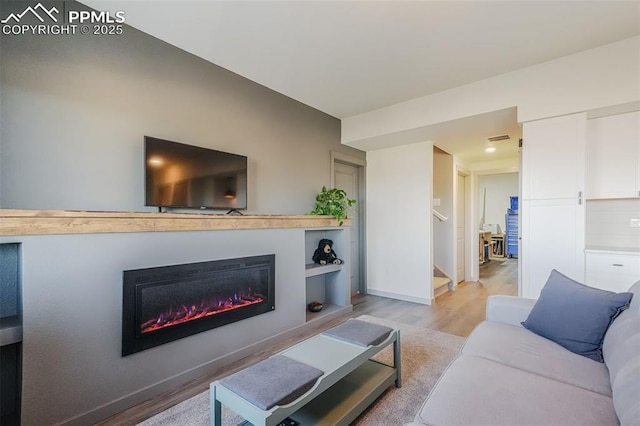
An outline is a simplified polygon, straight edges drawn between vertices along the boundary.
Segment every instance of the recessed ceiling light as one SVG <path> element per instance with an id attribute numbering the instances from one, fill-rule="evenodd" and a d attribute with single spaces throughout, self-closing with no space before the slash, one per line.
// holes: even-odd
<path id="1" fill-rule="evenodd" d="M 493 146 L 489 146 L 485 148 L 485 152 L 490 153 L 492 153 L 496 151 L 496 148 Z"/>

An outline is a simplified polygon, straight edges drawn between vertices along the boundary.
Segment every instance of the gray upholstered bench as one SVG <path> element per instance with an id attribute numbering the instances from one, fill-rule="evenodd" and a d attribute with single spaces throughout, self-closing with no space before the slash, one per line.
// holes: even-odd
<path id="1" fill-rule="evenodd" d="M 211 384 L 211 425 L 221 426 L 221 405 L 225 405 L 254 425 L 276 425 L 289 416 L 301 424 L 348 424 L 352 421 L 385 390 L 394 383 L 401 387 L 399 330 L 355 319 L 351 319 L 321 334 L 317 335 L 265 360 Z M 369 359 L 390 344 L 394 345 L 394 366 L 388 366 Z M 336 398 L 342 403 L 336 404 Z"/>

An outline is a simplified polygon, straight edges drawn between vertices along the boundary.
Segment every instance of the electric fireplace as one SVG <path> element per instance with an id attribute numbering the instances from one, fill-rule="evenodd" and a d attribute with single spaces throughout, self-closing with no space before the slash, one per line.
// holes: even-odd
<path id="1" fill-rule="evenodd" d="M 123 271 L 122 357 L 198 333 L 268 312 L 275 309 L 275 255 L 266 255 Z"/>

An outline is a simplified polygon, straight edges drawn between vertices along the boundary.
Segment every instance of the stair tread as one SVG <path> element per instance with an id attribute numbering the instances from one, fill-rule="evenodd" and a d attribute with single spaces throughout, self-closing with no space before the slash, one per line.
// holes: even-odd
<path id="1" fill-rule="evenodd" d="M 434 276 L 433 279 L 433 286 L 434 290 L 446 285 L 447 285 L 451 282 L 449 278 L 444 277 L 440 277 Z"/>

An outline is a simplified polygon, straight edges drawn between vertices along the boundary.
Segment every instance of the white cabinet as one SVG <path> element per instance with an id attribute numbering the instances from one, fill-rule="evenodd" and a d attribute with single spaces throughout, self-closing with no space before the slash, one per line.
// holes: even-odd
<path id="1" fill-rule="evenodd" d="M 640 253 L 605 251 L 594 251 L 586 250 L 586 279 L 585 283 L 590 286 L 616 292 L 620 292 L 627 291 L 632 284 L 640 280 Z"/>
<path id="2" fill-rule="evenodd" d="M 537 298 L 550 273 L 553 268 L 581 282 L 584 277 L 585 208 L 583 198 L 584 182 L 586 124 L 586 113 L 581 113 L 527 123 L 523 124 L 522 168 L 521 166 L 522 188 L 522 198 L 520 204 L 521 234 L 520 258 L 521 280 L 521 297 Z"/>
<path id="3" fill-rule="evenodd" d="M 586 190 L 586 197 L 594 199 L 640 197 L 640 111 L 626 113 L 592 119 L 587 121 Z"/>
<path id="4" fill-rule="evenodd" d="M 584 190 L 586 113 L 571 115 L 524 123 L 523 128 L 522 169 L 522 199 L 549 199 L 578 198 Z"/>
<path id="5" fill-rule="evenodd" d="M 521 258 L 522 280 L 522 297 L 537 298 L 552 269 L 556 269 L 560 272 L 582 283 L 584 276 L 584 206 L 577 203 L 576 199 L 561 199 L 559 200 L 522 200 L 520 207 L 520 213 L 523 219 L 522 226 L 522 245 Z"/>

